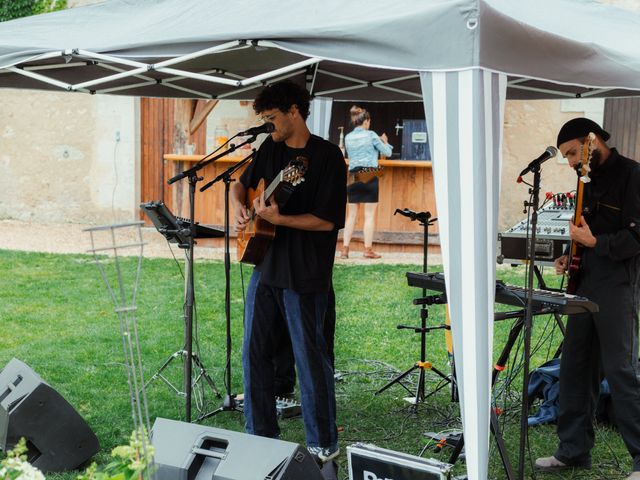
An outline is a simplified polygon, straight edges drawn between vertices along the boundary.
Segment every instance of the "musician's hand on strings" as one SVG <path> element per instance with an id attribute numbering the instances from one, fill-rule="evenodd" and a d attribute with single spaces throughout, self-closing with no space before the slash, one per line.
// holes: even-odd
<path id="1" fill-rule="evenodd" d="M 580 219 L 580 225 L 575 225 L 570 221 L 569 228 L 569 233 L 572 240 L 585 247 L 591 248 L 595 247 L 597 241 L 595 237 L 592 233 L 589 226 L 583 216 Z"/>
<path id="2" fill-rule="evenodd" d="M 264 193 L 254 200 L 254 208 L 257 215 L 271 223 L 275 225 L 279 224 L 279 219 L 280 215 L 279 208 L 277 202 L 267 203 L 264 197 Z"/>
<path id="3" fill-rule="evenodd" d="M 556 274 L 561 275 L 565 273 L 568 267 L 568 255 L 563 255 L 555 260 L 554 263 L 555 270 Z"/>
<path id="4" fill-rule="evenodd" d="M 236 232 L 244 231 L 249 223 L 250 217 L 249 213 L 247 209 L 243 204 L 234 209 L 234 227 Z"/>

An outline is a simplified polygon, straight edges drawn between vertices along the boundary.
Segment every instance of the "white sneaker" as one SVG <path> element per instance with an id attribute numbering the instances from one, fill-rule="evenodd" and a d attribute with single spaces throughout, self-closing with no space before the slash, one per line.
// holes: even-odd
<path id="1" fill-rule="evenodd" d="M 340 451 L 338 445 L 331 447 L 307 447 L 307 449 L 312 455 L 317 457 L 321 462 L 321 463 L 325 463 L 335 458 L 339 455 Z"/>

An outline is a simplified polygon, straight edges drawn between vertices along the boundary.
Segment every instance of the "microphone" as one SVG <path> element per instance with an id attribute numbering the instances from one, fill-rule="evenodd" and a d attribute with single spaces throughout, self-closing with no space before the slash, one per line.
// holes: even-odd
<path id="1" fill-rule="evenodd" d="M 522 182 L 522 177 L 528 173 L 533 171 L 539 167 L 543 163 L 550 158 L 557 155 L 557 150 L 554 146 L 549 146 L 539 157 L 530 162 L 526 168 L 520 172 L 518 179 L 518 183 Z"/>
<path id="2" fill-rule="evenodd" d="M 275 127 L 273 123 L 269 122 L 262 123 L 262 125 L 250 128 L 237 134 L 237 136 L 256 136 L 263 133 L 270 133 L 274 131 Z"/>
<path id="3" fill-rule="evenodd" d="M 417 220 L 421 222 L 425 223 L 429 221 L 431 217 L 431 213 L 427 211 L 428 212 L 421 212 L 417 213 L 407 208 L 403 209 L 404 210 L 398 209 L 395 210 L 394 215 L 399 213 L 403 216 L 410 218 L 411 222 Z M 434 222 L 438 219 L 433 219 Z"/>

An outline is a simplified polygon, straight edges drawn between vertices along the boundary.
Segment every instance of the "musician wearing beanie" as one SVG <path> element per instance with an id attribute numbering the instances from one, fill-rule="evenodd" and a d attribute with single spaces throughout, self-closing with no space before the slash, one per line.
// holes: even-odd
<path id="1" fill-rule="evenodd" d="M 559 444 L 553 456 L 536 459 L 535 466 L 538 470 L 551 471 L 580 467 L 589 468 L 592 462 L 591 451 L 594 445 L 593 417 L 602 376 L 608 380 L 618 429 L 633 460 L 633 471 L 626 479 L 640 480 L 640 371 L 638 361 L 638 314 L 640 301 L 640 164 L 622 155 L 606 144 L 611 136 L 596 123 L 586 118 L 576 118 L 563 125 L 558 134 L 557 146 L 572 168 L 578 167 L 588 150 L 590 171 L 583 184 L 582 217 L 578 225 L 570 224 L 570 236 L 573 243 L 580 248 L 579 265 L 564 255 L 555 261 L 556 272 L 563 275 L 571 264 L 577 295 L 586 297 L 598 304 L 599 312 L 569 315 L 561 358 L 559 405 L 557 429 Z"/>

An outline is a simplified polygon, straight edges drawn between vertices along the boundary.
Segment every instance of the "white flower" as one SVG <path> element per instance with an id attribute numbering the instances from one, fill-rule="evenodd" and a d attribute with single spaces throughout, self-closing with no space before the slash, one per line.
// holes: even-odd
<path id="1" fill-rule="evenodd" d="M 31 465 L 31 464 L 16 457 L 6 458 L 2 463 L 2 467 L 0 470 L 0 479 L 5 479 L 10 474 L 20 473 L 17 477 L 10 477 L 18 480 L 45 480 L 45 478 L 41 471 Z"/>

